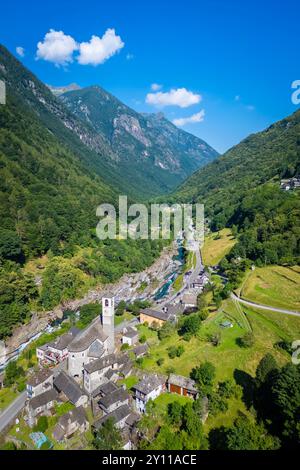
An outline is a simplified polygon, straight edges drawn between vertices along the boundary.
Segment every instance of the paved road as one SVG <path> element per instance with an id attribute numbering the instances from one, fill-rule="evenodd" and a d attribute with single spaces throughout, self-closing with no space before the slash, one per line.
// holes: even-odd
<path id="1" fill-rule="evenodd" d="M 188 282 L 189 285 L 194 284 L 192 283 L 196 280 L 200 273 L 203 269 L 203 267 L 201 255 L 198 243 L 195 248 L 196 256 L 196 265 L 193 271 L 189 277 Z"/>
<path id="2" fill-rule="evenodd" d="M 0 414 L 0 434 L 5 428 L 5 427 L 15 419 L 23 408 L 25 407 L 27 396 L 26 390 L 19 395 L 18 395 L 14 401 L 6 408 Z M 59 372 L 66 369 L 66 360 L 52 369 L 54 376 L 58 375 Z"/>
<path id="3" fill-rule="evenodd" d="M 5 427 L 9 425 L 15 418 L 23 408 L 25 405 L 26 400 L 27 396 L 26 391 L 24 391 L 0 414 L 0 434 L 5 428 Z"/>
<path id="4" fill-rule="evenodd" d="M 300 316 L 300 312 L 283 309 L 265 305 L 264 304 L 260 304 L 253 302 L 245 300 L 237 296 L 233 293 L 232 292 L 231 297 L 232 299 L 238 302 L 249 306 L 258 308 L 260 309 L 272 311 L 288 315 L 295 316 Z"/>

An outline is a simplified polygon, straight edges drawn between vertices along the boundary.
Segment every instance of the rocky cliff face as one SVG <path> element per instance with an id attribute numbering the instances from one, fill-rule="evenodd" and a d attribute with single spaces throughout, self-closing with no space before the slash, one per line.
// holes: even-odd
<path id="1" fill-rule="evenodd" d="M 154 114 L 141 114 L 136 112 L 122 103 L 116 98 L 98 86 L 93 86 L 84 89 L 72 91 L 61 95 L 61 99 L 71 112 L 91 126 L 100 135 L 109 142 L 112 150 L 118 157 L 122 165 L 126 162 L 131 165 L 135 165 L 136 176 L 139 180 L 140 172 L 147 178 L 146 185 L 159 186 L 161 192 L 168 190 L 175 184 L 177 184 L 197 169 L 217 157 L 217 152 L 204 141 L 178 128 L 166 119 L 162 113 Z M 127 173 L 131 173 L 131 169 L 127 167 Z"/>

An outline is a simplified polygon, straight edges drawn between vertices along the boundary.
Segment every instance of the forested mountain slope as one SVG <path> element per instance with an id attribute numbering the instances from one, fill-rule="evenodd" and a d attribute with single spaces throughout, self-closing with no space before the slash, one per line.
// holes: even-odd
<path id="1" fill-rule="evenodd" d="M 75 133 L 61 122 L 59 115 L 61 103 L 54 98 L 49 90 L 44 94 L 44 86 L 27 71 L 1 47 L 0 54 L 0 78 L 6 81 L 7 103 L 0 106 L 0 216 L 1 220 L 0 235 L 0 338 L 10 334 L 14 325 L 29 318 L 32 309 L 51 308 L 63 301 L 80 295 L 97 282 L 115 281 L 126 272 L 140 271 L 152 263 L 159 254 L 162 244 L 149 241 L 102 242 L 96 238 L 95 228 L 97 224 L 96 209 L 100 203 L 116 203 L 118 198 L 117 187 L 117 176 L 112 177 L 116 184 L 109 186 L 99 174 L 95 164 L 100 155 L 82 143 Z M 43 265 L 37 275 L 26 269 L 28 262 L 43 255 Z M 70 114 L 66 123 L 81 126 L 79 132 L 85 129 L 83 124 Z M 101 140 L 93 140 L 91 144 L 100 148 Z M 56 111 L 49 110 L 53 104 Z M 68 111 L 62 117 L 68 117 Z"/>
<path id="2" fill-rule="evenodd" d="M 300 110 L 290 116 L 272 125 L 264 131 L 248 137 L 221 157 L 192 175 L 170 198 L 179 202 L 190 201 L 201 202 L 205 204 L 206 215 L 211 219 L 211 227 L 216 230 L 226 226 L 235 227 L 239 234 L 239 242 L 233 249 L 231 254 L 247 257 L 261 263 L 287 263 L 299 262 L 300 208 L 300 193 L 299 189 L 292 191 L 281 191 L 280 186 L 280 179 L 300 175 Z"/>

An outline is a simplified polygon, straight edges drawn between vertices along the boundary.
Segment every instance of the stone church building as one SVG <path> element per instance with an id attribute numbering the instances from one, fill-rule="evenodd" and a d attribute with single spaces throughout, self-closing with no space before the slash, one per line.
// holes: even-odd
<path id="1" fill-rule="evenodd" d="M 75 336 L 74 338 L 68 346 L 68 372 L 70 376 L 81 379 L 83 375 L 84 366 L 106 355 L 114 353 L 115 349 L 114 330 L 114 297 L 108 295 L 102 298 L 102 315 L 98 317 L 86 328 Z"/>

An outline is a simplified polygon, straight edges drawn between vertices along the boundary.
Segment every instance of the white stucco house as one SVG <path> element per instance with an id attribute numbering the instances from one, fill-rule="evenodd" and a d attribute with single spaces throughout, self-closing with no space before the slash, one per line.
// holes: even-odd
<path id="1" fill-rule="evenodd" d="M 132 387 L 134 392 L 134 396 L 135 406 L 138 412 L 143 413 L 146 411 L 146 405 L 149 400 L 153 400 L 166 390 L 166 378 L 162 376 L 154 375 L 145 375 L 142 380 Z"/>

